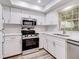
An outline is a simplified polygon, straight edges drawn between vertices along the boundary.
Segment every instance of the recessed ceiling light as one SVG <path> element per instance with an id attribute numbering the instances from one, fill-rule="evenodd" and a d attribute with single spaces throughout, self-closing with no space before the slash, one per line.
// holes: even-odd
<path id="1" fill-rule="evenodd" d="M 39 3 L 41 3 L 41 0 L 36 1 Z"/>

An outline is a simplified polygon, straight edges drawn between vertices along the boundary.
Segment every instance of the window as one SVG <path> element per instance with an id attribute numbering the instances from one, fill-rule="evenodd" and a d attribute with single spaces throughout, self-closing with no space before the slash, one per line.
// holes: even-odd
<path id="1" fill-rule="evenodd" d="M 62 11 L 58 13 L 59 14 L 60 24 L 60 28 L 61 30 L 65 29 L 63 30 L 74 31 L 79 31 L 79 7 L 77 6 L 71 9 L 72 10 Z"/>

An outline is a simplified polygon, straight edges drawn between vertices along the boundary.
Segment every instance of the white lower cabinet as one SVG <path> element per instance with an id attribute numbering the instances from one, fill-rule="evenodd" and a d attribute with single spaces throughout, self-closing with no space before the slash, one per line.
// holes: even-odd
<path id="1" fill-rule="evenodd" d="M 44 49 L 48 50 L 48 42 L 46 37 L 45 36 L 44 43 Z"/>
<path id="2" fill-rule="evenodd" d="M 59 59 L 66 59 L 65 56 L 65 51 L 64 47 L 57 45 L 56 46 L 56 58 Z"/>
<path id="3" fill-rule="evenodd" d="M 56 53 L 55 51 L 56 57 L 58 59 L 66 59 L 66 53 L 67 52 L 66 48 L 67 50 L 66 45 L 66 40 L 65 39 L 57 38 L 55 40 L 55 45 Z"/>
<path id="4" fill-rule="evenodd" d="M 53 37 L 49 36 L 48 37 L 48 52 L 54 56 L 55 56 L 55 41 Z"/>
<path id="5" fill-rule="evenodd" d="M 8 57 L 22 53 L 21 52 L 21 36 L 7 36 L 6 35 L 5 40 L 3 47 L 3 54 L 4 58 L 7 57 Z"/>
<path id="6" fill-rule="evenodd" d="M 45 43 L 41 45 L 44 46 L 43 48 L 48 51 L 50 54 L 52 54 L 53 56 L 56 57 L 57 59 L 68 59 L 66 58 L 66 52 L 68 51 L 66 50 L 67 48 L 66 48 L 66 40 L 65 39 L 62 39 L 58 37 L 56 37 L 52 35 L 49 35 L 49 34 L 41 34 L 41 42 L 40 43 L 42 42 L 42 43 Z M 42 39 L 43 39 L 43 40 Z M 42 41 L 43 41 L 43 42 Z"/>
<path id="7" fill-rule="evenodd" d="M 44 36 L 41 34 L 39 34 L 39 46 L 40 50 L 42 48 L 44 48 Z"/>
<path id="8" fill-rule="evenodd" d="M 47 42 L 46 35 L 40 34 L 39 35 L 40 39 L 39 40 L 39 48 L 45 48 L 47 51 Z"/>

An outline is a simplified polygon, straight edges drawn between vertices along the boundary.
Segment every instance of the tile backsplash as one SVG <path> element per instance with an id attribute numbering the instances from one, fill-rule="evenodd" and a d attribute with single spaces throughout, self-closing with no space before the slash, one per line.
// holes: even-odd
<path id="1" fill-rule="evenodd" d="M 57 26 L 55 25 L 40 25 L 38 26 L 37 26 L 34 28 L 37 33 L 44 32 L 52 32 L 57 31 Z M 4 29 L 5 28 L 4 32 L 7 34 L 12 33 L 21 33 L 21 25 L 9 24 L 5 25 Z"/>
<path id="2" fill-rule="evenodd" d="M 13 33 L 21 33 L 21 25 L 13 25 L 9 24 L 11 25 L 5 25 L 4 30 L 4 31 L 6 34 Z"/>

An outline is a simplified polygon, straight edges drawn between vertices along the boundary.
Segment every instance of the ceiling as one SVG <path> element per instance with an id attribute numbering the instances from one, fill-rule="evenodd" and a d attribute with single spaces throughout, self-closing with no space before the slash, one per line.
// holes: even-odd
<path id="1" fill-rule="evenodd" d="M 21 0 L 22 1 L 27 2 L 31 4 L 37 5 L 41 7 L 44 7 L 53 1 L 55 0 L 40 0 L 42 2 L 40 3 L 36 2 L 39 0 Z"/>
<path id="2" fill-rule="evenodd" d="M 1 0 L 0 1 L 1 4 L 13 7 L 21 8 L 24 9 L 22 8 L 27 9 L 37 11 L 45 13 L 52 9 L 54 9 L 60 6 L 62 5 L 60 4 L 64 4 L 66 2 L 66 3 L 72 0 L 64 0 L 66 1 L 63 0 L 40 0 L 42 2 L 40 3 L 36 2 L 39 0 Z"/>

